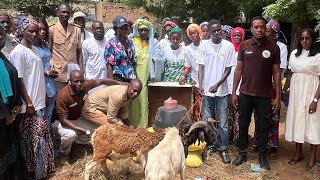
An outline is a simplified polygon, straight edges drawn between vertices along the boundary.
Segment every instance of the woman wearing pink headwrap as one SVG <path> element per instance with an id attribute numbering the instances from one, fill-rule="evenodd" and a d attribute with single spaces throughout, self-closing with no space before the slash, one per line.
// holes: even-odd
<path id="1" fill-rule="evenodd" d="M 236 66 L 234 66 L 231 68 L 231 72 L 227 79 L 228 87 L 229 101 L 228 106 L 229 112 L 228 116 L 229 118 L 229 139 L 230 143 L 235 144 L 238 137 L 238 132 L 239 126 L 238 121 L 239 123 L 239 114 L 237 110 L 232 106 L 231 97 L 232 92 L 233 82 L 234 73 Z M 242 41 L 244 40 L 245 32 L 241 27 L 235 27 L 231 32 L 231 41 L 234 46 L 236 56 L 237 58 L 239 48 Z M 239 89 L 238 87 L 236 94 L 239 95 Z"/>
<path id="2" fill-rule="evenodd" d="M 163 33 L 165 33 L 165 34 L 164 38 L 159 41 L 161 48 L 163 49 L 170 46 L 169 33 L 173 28 L 178 27 L 176 24 L 170 21 L 166 21 L 163 26 Z"/>
<path id="3" fill-rule="evenodd" d="M 199 85 L 198 80 L 198 64 L 196 64 L 196 60 L 198 59 L 199 51 L 199 47 L 201 42 L 201 38 L 203 34 L 200 26 L 196 24 L 190 24 L 187 29 L 187 33 L 188 37 L 192 40 L 192 43 L 185 48 L 185 59 L 184 66 L 185 66 L 183 74 L 180 78 L 179 81 L 180 85 L 185 83 L 185 77 L 191 73 L 191 77 L 192 81 L 191 84 L 194 85 L 193 92 L 194 102 L 197 103 L 194 107 L 193 112 L 193 121 L 197 121 L 201 119 L 201 96 L 198 89 Z"/>

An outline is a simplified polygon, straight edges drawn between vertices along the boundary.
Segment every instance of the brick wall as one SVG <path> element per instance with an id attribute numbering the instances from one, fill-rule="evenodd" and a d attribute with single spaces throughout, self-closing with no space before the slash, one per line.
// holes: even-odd
<path id="1" fill-rule="evenodd" d="M 105 23 L 112 23 L 112 20 L 117 16 L 125 16 L 133 20 L 134 21 L 145 16 L 148 16 L 151 22 L 154 23 L 156 22 L 157 18 L 148 13 L 142 8 L 133 8 L 129 7 L 124 3 L 115 3 L 105 2 L 101 2 L 97 4 L 96 9 L 96 17 L 98 21 L 101 21 Z"/>

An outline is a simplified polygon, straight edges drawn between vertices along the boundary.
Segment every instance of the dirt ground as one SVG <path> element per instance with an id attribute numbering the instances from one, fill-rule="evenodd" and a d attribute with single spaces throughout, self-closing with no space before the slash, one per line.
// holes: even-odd
<path id="1" fill-rule="evenodd" d="M 271 167 L 271 171 L 263 171 L 260 173 L 249 172 L 251 162 L 257 164 L 258 154 L 254 153 L 249 154 L 248 162 L 243 165 L 236 167 L 229 165 L 224 165 L 221 160 L 218 154 L 208 157 L 201 168 L 186 168 L 186 180 L 193 180 L 195 176 L 207 176 L 211 179 L 222 180 L 246 180 L 250 179 L 273 180 L 281 180 L 285 179 L 292 180 L 313 180 L 320 179 L 320 166 L 315 166 L 312 170 L 306 171 L 305 168 L 309 154 L 309 145 L 305 144 L 304 149 L 305 159 L 301 162 L 293 166 L 288 164 L 288 160 L 292 158 L 294 151 L 294 143 L 291 143 L 284 140 L 284 125 L 286 112 L 286 108 L 282 108 L 280 124 L 280 144 L 278 160 L 270 160 Z M 71 154 L 71 165 L 61 165 L 58 158 L 57 163 L 57 171 L 49 176 L 49 180 L 78 180 L 83 179 L 85 163 L 90 160 L 92 153 L 91 147 L 74 145 Z M 110 179 L 111 180 L 140 180 L 144 178 L 143 171 L 140 165 L 132 161 L 132 158 L 124 158 L 116 161 L 111 166 L 110 164 L 109 169 L 104 171 L 98 168 L 92 172 L 92 176 L 91 179 L 96 180 Z M 230 151 L 231 158 L 235 158 L 235 148 L 231 146 Z M 252 125 L 250 129 L 250 134 L 253 134 L 254 125 Z M 178 174 L 176 179 L 180 179 Z M 318 152 L 318 157 L 320 158 L 319 154 Z"/>

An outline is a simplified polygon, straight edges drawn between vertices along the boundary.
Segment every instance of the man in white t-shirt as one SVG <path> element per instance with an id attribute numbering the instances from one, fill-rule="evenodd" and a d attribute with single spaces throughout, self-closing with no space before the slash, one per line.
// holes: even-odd
<path id="1" fill-rule="evenodd" d="M 107 69 L 106 64 L 104 59 L 104 55 L 105 45 L 107 40 L 104 36 L 105 33 L 103 23 L 99 21 L 94 21 L 92 24 L 92 28 L 94 37 L 92 37 L 88 39 L 83 41 L 82 48 L 85 75 L 85 79 L 88 80 L 106 79 L 107 77 Z M 89 91 L 89 95 L 95 91 L 104 87 L 106 87 L 106 85 L 102 85 L 100 86 L 95 88 Z"/>
<path id="2" fill-rule="evenodd" d="M 228 112 L 227 107 L 228 99 L 227 97 L 228 93 L 227 82 L 226 80 L 231 71 L 231 67 L 236 65 L 234 49 L 233 44 L 225 40 L 221 39 L 221 23 L 217 20 L 211 20 L 209 23 L 209 31 L 212 39 L 205 42 L 200 45 L 200 56 L 197 62 L 199 65 L 199 87 L 200 91 L 203 95 L 202 102 L 202 111 L 204 120 L 217 117 L 219 129 L 220 134 L 222 143 L 221 147 L 217 147 L 220 153 L 223 163 L 228 164 L 232 162 L 228 154 L 229 141 L 228 126 Z M 215 150 L 213 145 L 208 145 L 210 154 Z"/>

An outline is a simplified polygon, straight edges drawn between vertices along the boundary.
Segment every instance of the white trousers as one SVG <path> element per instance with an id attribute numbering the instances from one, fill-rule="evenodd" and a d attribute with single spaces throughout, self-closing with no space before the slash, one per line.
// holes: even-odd
<path id="1" fill-rule="evenodd" d="M 85 133 L 77 131 L 64 127 L 61 125 L 60 121 L 56 121 L 53 125 L 56 126 L 57 130 L 57 133 L 60 135 L 61 139 L 60 152 L 65 155 L 67 155 L 69 154 L 71 150 L 72 144 L 74 142 L 78 144 L 89 144 L 91 139 L 91 136 L 94 131 L 99 125 L 98 125 L 87 120 L 83 117 L 82 116 L 76 120 L 73 121 L 74 124 L 90 131 L 91 133 L 90 135 L 86 135 Z"/>

